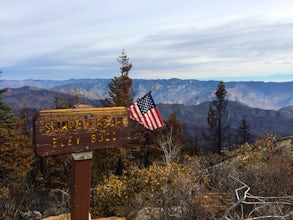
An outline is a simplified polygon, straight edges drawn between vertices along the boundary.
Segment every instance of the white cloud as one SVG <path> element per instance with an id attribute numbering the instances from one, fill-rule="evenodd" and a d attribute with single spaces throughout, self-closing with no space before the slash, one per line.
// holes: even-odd
<path id="1" fill-rule="evenodd" d="M 146 0 L 104 1 L 74 1 L 56 0 L 46 1 L 26 0 L 0 1 L 0 49 L 0 66 L 4 71 L 2 78 L 16 78 L 23 77 L 20 72 L 25 72 L 28 79 L 30 74 L 35 77 L 38 70 L 39 78 L 46 77 L 68 77 L 67 72 L 72 72 L 71 77 L 78 77 L 86 72 L 88 77 L 110 77 L 120 72 L 116 59 L 124 47 L 134 65 L 133 74 L 134 78 L 194 78 L 223 77 L 263 75 L 278 74 L 292 74 L 293 36 L 293 1 L 289 0 L 276 1 L 272 0 L 219 0 L 215 1 L 193 0 L 181 2 L 176 0 L 150 1 Z"/>

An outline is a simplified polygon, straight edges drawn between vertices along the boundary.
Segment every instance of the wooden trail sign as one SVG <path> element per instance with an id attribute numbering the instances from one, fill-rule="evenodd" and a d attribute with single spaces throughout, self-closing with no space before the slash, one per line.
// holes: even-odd
<path id="1" fill-rule="evenodd" d="M 88 220 L 88 216 L 90 203 L 91 165 L 92 157 L 92 151 L 107 148 L 121 147 L 129 142 L 130 139 L 128 130 L 129 116 L 127 109 L 124 107 L 113 107 L 109 108 L 90 108 L 47 110 L 39 111 L 34 118 L 34 144 L 36 154 L 41 157 L 62 154 L 71 154 L 73 158 L 72 163 L 71 203 L 71 220 Z"/>
<path id="2" fill-rule="evenodd" d="M 92 108 L 70 109 L 44 110 L 38 112 L 34 119 L 34 141 L 35 151 L 38 156 L 48 156 L 62 154 L 74 153 L 115 147 L 127 144 L 129 140 L 128 127 L 129 115 L 127 109 L 124 107 L 110 107 L 108 108 Z"/>

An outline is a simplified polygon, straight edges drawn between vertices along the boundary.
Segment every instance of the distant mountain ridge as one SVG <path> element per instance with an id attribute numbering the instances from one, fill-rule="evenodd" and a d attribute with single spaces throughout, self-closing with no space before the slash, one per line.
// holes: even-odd
<path id="1" fill-rule="evenodd" d="M 175 79 L 157 79 L 153 80 L 139 79 L 133 79 L 133 87 L 136 97 L 140 97 L 143 95 L 156 85 L 158 89 L 155 91 L 153 96 L 156 103 L 171 104 L 197 105 L 206 101 L 211 101 L 214 97 L 214 93 L 218 85 L 218 81 L 183 80 L 173 78 Z M 250 107 L 266 109 L 277 110 L 287 106 L 293 106 L 293 82 L 249 82 L 245 81 L 243 82 L 225 82 L 227 93 L 227 99 L 231 101 L 238 101 Z M 6 87 L 15 88 L 19 88 L 23 86 L 28 86 L 61 91 L 65 93 L 76 94 L 89 99 L 102 99 L 108 96 L 108 85 L 111 81 L 111 79 L 73 79 L 71 80 L 58 81 L 56 80 L 0 80 L 0 88 Z"/>
<path id="2" fill-rule="evenodd" d="M 293 106 L 284 107 L 278 110 L 266 110 L 258 108 L 252 108 L 236 101 L 228 101 L 227 109 L 228 113 L 228 122 L 231 127 L 232 134 L 235 134 L 241 122 L 241 120 L 245 118 L 249 126 L 251 131 L 254 136 L 262 136 L 268 132 L 272 132 L 276 134 L 280 137 L 288 136 L 292 136 L 293 132 Z M 68 101 L 72 96 L 63 92 L 33 87 L 24 86 L 24 87 L 9 90 L 3 94 L 3 101 L 11 107 L 14 113 L 19 114 L 24 107 L 28 110 L 28 117 L 31 122 L 33 117 L 33 116 L 38 110 L 47 109 L 56 109 L 56 98 L 65 95 Z M 210 102 L 206 101 L 196 105 L 170 104 L 159 104 L 157 105 L 164 121 L 168 120 L 170 114 L 174 112 L 184 126 L 184 132 L 187 137 L 194 137 L 195 133 L 199 138 L 202 134 L 202 132 L 208 130 L 207 118 Z M 100 100 L 96 99 L 91 99 L 83 97 L 79 99 L 81 103 L 92 105 L 94 107 L 102 106 Z M 76 91 L 84 91 L 85 90 L 77 88 Z"/>

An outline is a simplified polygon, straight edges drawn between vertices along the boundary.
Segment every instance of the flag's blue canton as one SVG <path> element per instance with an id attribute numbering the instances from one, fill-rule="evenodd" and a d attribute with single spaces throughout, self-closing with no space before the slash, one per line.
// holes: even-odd
<path id="1" fill-rule="evenodd" d="M 140 111 L 143 116 L 146 112 L 155 107 L 155 104 L 152 98 L 149 94 L 149 93 L 147 94 L 143 97 L 137 101 L 137 105 L 140 110 Z"/>

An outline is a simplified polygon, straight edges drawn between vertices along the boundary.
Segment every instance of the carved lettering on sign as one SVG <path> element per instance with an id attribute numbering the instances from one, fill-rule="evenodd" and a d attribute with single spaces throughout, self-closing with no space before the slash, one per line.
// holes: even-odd
<path id="1" fill-rule="evenodd" d="M 120 146 L 127 143 L 129 139 L 128 130 L 128 124 L 129 118 L 127 109 L 123 107 L 115 107 L 111 108 L 98 108 L 76 109 L 50 110 L 41 111 L 35 116 L 34 123 L 34 141 L 36 153 L 40 156 L 45 156 L 68 153 L 81 152 L 86 150 L 91 150 L 115 147 Z"/>

